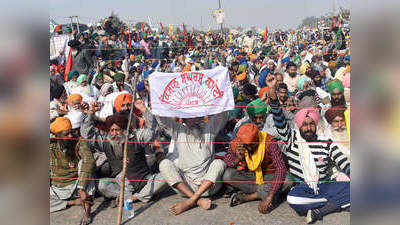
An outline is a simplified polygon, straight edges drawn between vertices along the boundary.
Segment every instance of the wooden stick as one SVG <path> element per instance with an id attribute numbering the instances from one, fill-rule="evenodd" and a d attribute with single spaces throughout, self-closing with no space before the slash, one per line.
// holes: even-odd
<path id="1" fill-rule="evenodd" d="M 119 199 L 118 214 L 117 221 L 117 225 L 120 225 L 122 220 L 122 214 L 124 198 L 125 178 L 126 174 L 127 156 L 127 150 L 129 131 L 130 127 L 133 113 L 134 109 L 134 101 L 136 94 L 136 90 L 135 86 L 137 77 L 134 77 L 132 84 L 133 94 L 133 99 L 130 112 L 129 114 L 129 118 L 127 128 L 125 133 L 126 135 L 125 143 L 124 147 L 123 162 L 121 186 Z"/>

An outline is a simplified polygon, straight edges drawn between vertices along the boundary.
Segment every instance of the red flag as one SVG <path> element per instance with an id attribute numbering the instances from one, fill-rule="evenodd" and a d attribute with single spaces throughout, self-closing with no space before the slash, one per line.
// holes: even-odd
<path id="1" fill-rule="evenodd" d="M 132 47 L 132 43 L 130 42 L 132 42 L 131 38 L 131 34 L 129 31 L 128 36 L 128 40 L 129 38 L 128 43 L 128 48 L 131 49 Z"/>
<path id="2" fill-rule="evenodd" d="M 165 31 L 164 30 L 163 24 L 160 22 L 161 32 Z"/>
<path id="3" fill-rule="evenodd" d="M 185 37 L 187 33 L 186 30 L 185 26 L 186 25 L 182 24 L 183 28 L 183 36 Z"/>
<path id="4" fill-rule="evenodd" d="M 268 28 L 266 27 L 264 35 L 264 42 L 266 42 L 268 38 Z"/>
<path id="5" fill-rule="evenodd" d="M 141 23 L 141 32 L 145 31 L 144 30 L 143 23 Z"/>
<path id="6" fill-rule="evenodd" d="M 68 79 L 68 75 L 69 73 L 72 69 L 72 52 L 71 48 L 70 48 L 68 56 L 66 63 L 65 71 L 64 75 L 64 79 L 67 83 Z"/>

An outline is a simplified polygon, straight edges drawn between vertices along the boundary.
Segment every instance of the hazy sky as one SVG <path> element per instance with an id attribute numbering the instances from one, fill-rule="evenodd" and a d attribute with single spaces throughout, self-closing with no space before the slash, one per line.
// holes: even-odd
<path id="1" fill-rule="evenodd" d="M 208 29 L 209 23 L 212 28 L 219 27 L 214 21 L 212 17 L 212 11 L 218 8 L 218 0 L 50 0 L 50 18 L 54 19 L 57 23 L 65 23 L 70 20 L 64 18 L 71 15 L 76 15 L 80 16 L 80 21 L 84 23 L 94 22 L 109 15 L 113 10 L 122 20 L 131 20 L 134 22 L 144 21 L 148 22 L 148 17 L 150 17 L 152 23 L 158 25 L 160 21 L 166 26 L 166 24 L 181 24 L 194 25 L 198 28 Z M 244 27 L 254 26 L 263 28 L 267 25 L 269 29 L 281 28 L 286 29 L 297 26 L 305 16 L 319 16 L 332 11 L 334 0 L 221 0 L 222 7 L 225 13 L 225 23 L 230 27 L 240 25 Z M 341 6 L 350 7 L 350 0 L 336 0 L 336 7 Z"/>

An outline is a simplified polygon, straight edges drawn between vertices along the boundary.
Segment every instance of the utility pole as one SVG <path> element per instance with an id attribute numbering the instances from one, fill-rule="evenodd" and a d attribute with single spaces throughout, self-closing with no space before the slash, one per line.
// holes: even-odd
<path id="1" fill-rule="evenodd" d="M 333 15 L 337 14 L 336 13 L 336 0 L 333 0 Z"/>
<path id="2" fill-rule="evenodd" d="M 79 16 L 75 16 L 77 23 L 77 27 L 78 33 L 80 33 L 79 22 Z"/>
<path id="3" fill-rule="evenodd" d="M 223 23 L 221 23 L 220 26 L 221 34 L 223 34 Z M 219 6 L 219 8 L 222 12 L 221 7 L 221 0 L 218 0 Z"/>

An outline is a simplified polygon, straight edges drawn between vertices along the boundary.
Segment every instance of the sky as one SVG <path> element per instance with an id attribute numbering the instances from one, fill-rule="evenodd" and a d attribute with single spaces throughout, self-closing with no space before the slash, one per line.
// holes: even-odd
<path id="1" fill-rule="evenodd" d="M 220 27 L 215 22 L 212 16 L 212 11 L 218 8 L 218 0 L 50 0 L 49 10 L 50 18 L 54 20 L 58 23 L 65 23 L 69 22 L 68 16 L 77 15 L 81 23 L 93 23 L 102 18 L 109 16 L 113 10 L 124 21 L 128 20 L 134 23 L 142 21 L 148 22 L 150 18 L 152 24 L 158 26 L 161 21 L 165 27 L 168 24 L 180 24 L 185 23 L 188 28 L 194 25 L 198 29 L 207 30 L 209 26 L 216 28 Z M 336 7 L 341 6 L 350 7 L 350 0 L 224 0 L 220 0 L 222 8 L 225 13 L 225 19 L 224 23 L 229 27 L 243 26 L 244 28 L 254 26 L 264 29 L 267 26 L 270 30 L 277 29 L 287 29 L 294 28 L 301 23 L 302 19 L 308 16 L 320 16 L 332 11 L 333 7 L 335 1 Z"/>

